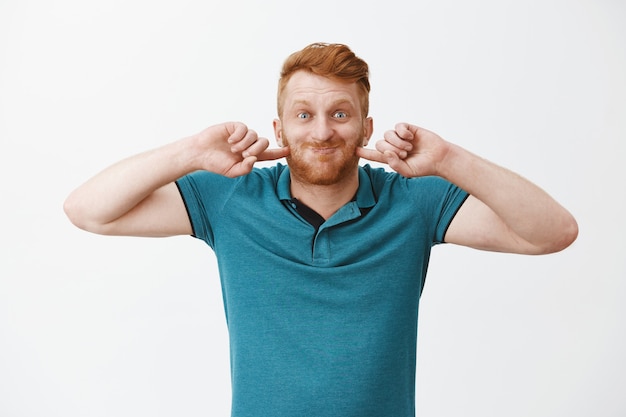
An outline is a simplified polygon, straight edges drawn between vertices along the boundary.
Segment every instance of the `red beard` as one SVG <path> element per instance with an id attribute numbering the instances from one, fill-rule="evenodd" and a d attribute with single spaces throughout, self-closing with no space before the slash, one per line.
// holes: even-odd
<path id="1" fill-rule="evenodd" d="M 359 157 L 355 154 L 357 146 L 355 143 L 337 142 L 325 142 L 318 144 L 305 143 L 295 146 L 291 146 L 285 137 L 285 142 L 290 148 L 290 154 L 286 159 L 291 173 L 298 182 L 314 185 L 330 185 L 339 183 L 354 174 L 354 171 L 358 165 Z M 335 151 L 328 154 L 323 153 L 315 154 L 313 151 L 317 148 L 321 149 L 335 147 Z"/>

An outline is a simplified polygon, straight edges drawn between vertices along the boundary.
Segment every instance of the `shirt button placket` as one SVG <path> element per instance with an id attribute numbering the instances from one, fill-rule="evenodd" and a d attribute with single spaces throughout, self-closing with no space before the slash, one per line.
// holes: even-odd
<path id="1" fill-rule="evenodd" d="M 322 265 L 327 264 L 330 260 L 330 247 L 329 234 L 327 229 L 321 228 L 318 232 L 315 239 L 313 243 L 313 265 Z"/>

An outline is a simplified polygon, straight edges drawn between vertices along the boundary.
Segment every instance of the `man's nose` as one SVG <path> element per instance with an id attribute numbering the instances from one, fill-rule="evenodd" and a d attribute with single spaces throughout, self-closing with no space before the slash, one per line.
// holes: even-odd
<path id="1" fill-rule="evenodd" d="M 312 134 L 312 138 L 317 141 L 325 141 L 329 139 L 333 136 L 333 129 L 331 123 L 327 117 L 315 117 L 314 121 Z"/>

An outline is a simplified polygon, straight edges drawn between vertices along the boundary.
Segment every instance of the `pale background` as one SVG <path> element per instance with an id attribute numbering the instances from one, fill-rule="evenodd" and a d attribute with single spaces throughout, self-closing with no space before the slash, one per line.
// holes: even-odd
<path id="1" fill-rule="evenodd" d="M 401 120 L 419 124 L 540 184 L 573 212 L 580 224 L 580 237 L 572 247 L 554 256 L 528 257 L 478 252 L 446 245 L 435 248 L 421 308 L 417 384 L 418 415 L 423 417 L 482 416 L 626 416 L 626 274 L 624 249 L 626 102 L 626 3 L 619 0 L 429 1 L 158 1 L 0 0 L 0 170 L 2 185 L 0 234 L 0 417 L 171 416 L 228 416 L 230 395 L 226 330 L 214 257 L 206 245 L 187 236 L 167 239 L 112 238 L 92 235 L 72 227 L 62 212 L 63 200 L 72 189 L 99 170 L 121 158 L 172 141 L 224 120 L 240 120 L 272 139 L 277 74 L 285 56 L 313 41 L 344 42 L 370 63 L 375 138 Z"/>

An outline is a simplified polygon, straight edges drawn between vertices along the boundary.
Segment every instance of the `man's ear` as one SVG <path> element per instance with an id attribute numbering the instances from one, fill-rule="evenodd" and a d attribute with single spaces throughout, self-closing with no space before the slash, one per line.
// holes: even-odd
<path id="1" fill-rule="evenodd" d="M 273 122 L 273 127 L 276 141 L 279 147 L 283 147 L 284 145 L 282 135 L 282 124 L 280 120 L 281 119 L 274 119 Z"/>
<path id="2" fill-rule="evenodd" d="M 368 117 L 364 120 L 363 125 L 364 132 L 363 137 L 363 142 L 362 146 L 365 147 L 368 143 L 373 133 L 373 119 L 372 117 Z"/>

